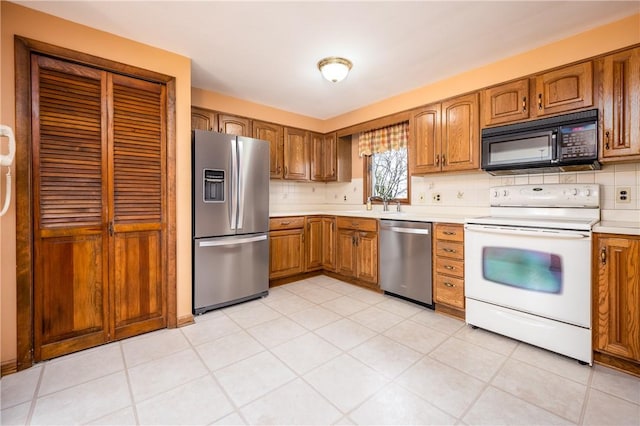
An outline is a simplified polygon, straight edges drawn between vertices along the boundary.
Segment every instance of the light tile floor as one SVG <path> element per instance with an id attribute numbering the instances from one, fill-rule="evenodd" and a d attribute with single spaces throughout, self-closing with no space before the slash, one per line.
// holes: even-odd
<path id="1" fill-rule="evenodd" d="M 159 331 L 48 361 L 1 379 L 1 424 L 230 424 L 547 424 L 640 425 L 640 379 L 599 366 L 580 366 L 576 361 L 469 326 L 459 321 L 407 302 L 372 292 L 323 276 L 319 276 L 271 289 L 269 297 L 198 316 L 195 324 L 178 329 Z"/>

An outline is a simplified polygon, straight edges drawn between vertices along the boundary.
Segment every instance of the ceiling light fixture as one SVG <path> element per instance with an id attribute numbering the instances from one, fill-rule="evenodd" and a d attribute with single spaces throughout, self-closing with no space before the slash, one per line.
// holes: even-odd
<path id="1" fill-rule="evenodd" d="M 328 57 L 318 61 L 318 68 L 325 79 L 334 83 L 342 81 L 347 75 L 352 67 L 351 61 L 340 57 Z"/>

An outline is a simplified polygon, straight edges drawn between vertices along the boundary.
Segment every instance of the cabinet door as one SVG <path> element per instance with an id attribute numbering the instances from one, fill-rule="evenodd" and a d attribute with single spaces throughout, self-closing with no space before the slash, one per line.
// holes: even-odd
<path id="1" fill-rule="evenodd" d="M 603 125 L 602 144 L 602 155 L 604 159 L 610 158 L 636 156 L 640 160 L 640 48 L 636 48 L 608 56 L 603 59 L 602 82 L 602 121 Z"/>
<path id="2" fill-rule="evenodd" d="M 233 135 L 251 137 L 252 134 L 251 129 L 251 120 L 247 118 L 232 115 L 222 114 L 218 114 L 218 130 L 220 133 L 233 134 Z"/>
<path id="3" fill-rule="evenodd" d="M 529 79 L 525 78 L 514 82 L 504 84 L 483 90 L 481 108 L 482 112 L 483 126 L 489 126 L 523 120 L 529 118 Z"/>
<path id="4" fill-rule="evenodd" d="M 335 226 L 336 222 L 334 217 L 322 217 L 322 265 L 323 269 L 333 271 L 336 269 L 336 235 Z"/>
<path id="5" fill-rule="evenodd" d="M 311 176 L 311 180 L 318 181 L 324 181 L 325 177 L 324 156 L 324 141 L 323 135 L 315 133 L 310 133 L 311 156 L 310 161 Z"/>
<path id="6" fill-rule="evenodd" d="M 442 103 L 442 138 L 441 159 L 442 171 L 474 170 L 479 168 L 480 157 L 479 118 L 479 110 L 478 93 L 468 94 Z"/>
<path id="7" fill-rule="evenodd" d="M 305 270 L 309 271 L 321 269 L 322 265 L 323 245 L 323 236 L 322 217 L 306 217 L 306 235 L 305 239 L 306 249 L 306 266 Z"/>
<path id="8" fill-rule="evenodd" d="M 606 237 L 598 237 L 597 242 L 598 252 L 595 253 L 598 266 L 597 286 L 597 307 L 594 337 L 594 345 L 598 350 L 640 362 L 640 265 L 637 261 L 640 257 L 640 238 Z"/>
<path id="9" fill-rule="evenodd" d="M 356 244 L 357 250 L 357 265 L 356 270 L 358 279 L 369 282 L 376 285 L 378 281 L 378 234 L 373 232 L 368 232 L 358 231 Z"/>
<path id="10" fill-rule="evenodd" d="M 412 114 L 411 121 L 411 126 L 413 129 L 413 141 L 409 144 L 410 158 L 411 164 L 410 168 L 412 174 L 430 173 L 440 171 L 441 167 L 440 161 L 441 135 L 441 113 L 440 104 L 435 104 L 418 109 Z"/>
<path id="11" fill-rule="evenodd" d="M 218 127 L 217 122 L 217 114 L 213 111 L 195 107 L 191 107 L 191 129 L 194 130 L 217 131 Z"/>
<path id="12" fill-rule="evenodd" d="M 268 141 L 270 148 L 270 178 L 283 178 L 283 126 L 259 121 L 253 121 L 252 125 L 254 138 Z"/>
<path id="13" fill-rule="evenodd" d="M 291 229 L 293 230 L 271 231 L 269 239 L 270 243 L 270 279 L 284 277 L 303 273 L 305 268 L 304 259 L 304 229 Z"/>
<path id="14" fill-rule="evenodd" d="M 284 178 L 292 180 L 309 180 L 310 175 L 309 164 L 308 133 L 302 129 L 285 128 L 284 135 Z"/>
<path id="15" fill-rule="evenodd" d="M 348 277 L 356 277 L 356 260 L 355 231 L 339 228 L 337 234 L 337 272 Z"/>
<path id="16" fill-rule="evenodd" d="M 323 136 L 323 181 L 337 181 L 337 138 L 335 133 L 331 133 Z"/>
<path id="17" fill-rule="evenodd" d="M 592 62 L 588 61 L 545 73 L 535 77 L 535 87 L 536 91 L 535 106 L 535 112 L 537 116 L 541 116 L 566 112 L 576 109 L 588 107 L 593 105 L 593 87 Z"/>

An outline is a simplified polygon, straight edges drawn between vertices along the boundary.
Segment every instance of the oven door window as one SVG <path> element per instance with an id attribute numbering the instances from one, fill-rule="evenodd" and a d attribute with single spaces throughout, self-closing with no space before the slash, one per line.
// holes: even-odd
<path id="1" fill-rule="evenodd" d="M 532 250 L 504 247 L 483 247 L 482 260 L 483 276 L 485 280 L 500 284 L 538 292 L 557 294 L 562 293 L 562 260 L 560 256 L 553 254 Z"/>

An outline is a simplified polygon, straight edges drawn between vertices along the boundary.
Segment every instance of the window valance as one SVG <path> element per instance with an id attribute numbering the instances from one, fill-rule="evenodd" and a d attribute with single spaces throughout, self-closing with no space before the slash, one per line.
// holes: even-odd
<path id="1" fill-rule="evenodd" d="M 398 150 L 402 148 L 406 148 L 408 144 L 409 124 L 408 122 L 401 123 L 385 127 L 364 132 L 359 135 L 358 148 L 360 156 L 367 155 L 371 155 L 375 153 L 380 153 L 392 150 Z"/>

